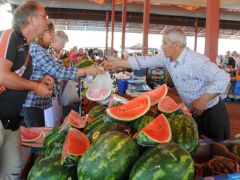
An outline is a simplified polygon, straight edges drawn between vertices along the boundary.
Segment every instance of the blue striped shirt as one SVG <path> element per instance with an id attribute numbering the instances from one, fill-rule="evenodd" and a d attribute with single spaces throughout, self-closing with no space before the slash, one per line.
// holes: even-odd
<path id="1" fill-rule="evenodd" d="M 181 98 L 185 104 L 190 108 L 191 102 L 197 99 L 201 96 L 206 93 L 219 93 L 221 94 L 225 92 L 227 87 L 230 82 L 230 76 L 223 70 L 217 67 L 217 65 L 211 62 L 207 57 L 188 48 L 184 48 L 182 52 L 176 61 L 171 61 L 170 58 L 165 57 L 163 52 L 162 52 L 155 56 L 150 57 L 146 56 L 134 57 L 129 57 L 128 61 L 133 69 L 165 67 L 168 71 L 177 90 Z M 208 102 L 206 109 L 211 107 L 217 104 L 219 100 L 218 96 Z"/>
<path id="2" fill-rule="evenodd" d="M 32 58 L 32 60 L 33 72 L 31 76 L 31 80 L 37 80 L 41 79 L 44 75 L 49 75 L 57 79 L 72 80 L 76 80 L 77 76 L 77 68 L 73 66 L 68 68 L 66 68 L 63 64 L 58 61 L 53 59 L 53 58 L 47 50 L 42 47 L 36 42 L 32 42 L 30 45 L 30 54 Z M 32 91 L 29 91 L 23 107 L 36 107 L 42 109 L 46 109 L 52 106 L 52 102 L 51 97 L 42 97 L 38 95 Z"/>

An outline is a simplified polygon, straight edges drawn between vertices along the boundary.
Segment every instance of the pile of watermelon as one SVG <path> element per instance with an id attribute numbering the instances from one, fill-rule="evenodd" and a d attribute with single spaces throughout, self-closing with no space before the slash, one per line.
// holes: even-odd
<path id="1" fill-rule="evenodd" d="M 29 174 L 28 179 L 41 179 L 41 177 L 48 177 L 48 179 L 65 179 L 69 178 L 82 180 L 89 179 L 150 179 L 148 180 L 157 179 L 193 179 L 194 173 L 194 167 L 191 155 L 195 153 L 198 146 L 198 133 L 195 121 L 185 106 L 177 104 L 174 100 L 167 96 L 168 87 L 165 84 L 155 89 L 145 93 L 125 103 L 110 107 L 96 106 L 84 117 L 73 111 L 66 117 L 62 126 L 53 128 L 50 133 L 46 136 L 44 142 L 45 158 L 36 162 Z"/>

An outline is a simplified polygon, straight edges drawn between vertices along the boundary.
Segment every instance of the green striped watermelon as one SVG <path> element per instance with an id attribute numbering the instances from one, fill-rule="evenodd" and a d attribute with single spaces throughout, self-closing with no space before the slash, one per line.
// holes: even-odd
<path id="1" fill-rule="evenodd" d="M 174 143 L 168 143 L 166 144 L 160 144 L 149 149 L 137 160 L 132 169 L 128 180 L 192 180 L 194 176 L 194 162 L 190 154 L 179 145 Z"/>
<path id="2" fill-rule="evenodd" d="M 197 151 L 198 145 L 199 136 L 198 131 L 197 125 L 194 119 L 191 117 L 184 115 L 174 115 L 169 118 L 172 133 L 172 137 L 173 141 L 179 144 L 191 154 L 193 154 Z"/>
<path id="3" fill-rule="evenodd" d="M 76 166 L 65 166 L 61 165 L 61 156 L 50 156 L 36 162 L 32 168 L 31 169 L 28 175 L 28 180 L 66 180 L 69 178 L 76 179 Z"/>
<path id="4" fill-rule="evenodd" d="M 106 112 L 104 115 L 104 121 L 109 122 L 114 122 L 118 121 L 127 122 L 132 121 L 140 117 L 145 114 L 149 110 L 150 106 L 150 99 L 148 95 L 143 95 L 145 96 L 140 96 L 133 99 L 128 102 L 128 103 L 114 107 L 110 108 L 107 108 Z"/>
<path id="5" fill-rule="evenodd" d="M 51 140 L 57 135 L 60 128 L 60 126 L 57 126 L 55 127 L 46 135 L 44 139 L 43 144 L 44 149 L 48 149 L 46 148 L 51 144 Z"/>
<path id="6" fill-rule="evenodd" d="M 152 121 L 154 118 L 148 115 L 143 115 L 145 116 L 142 116 L 136 120 L 132 122 L 131 127 L 131 128 L 134 134 L 135 133 L 139 131 Z"/>
<path id="7" fill-rule="evenodd" d="M 138 146 L 130 137 L 123 133 L 116 131 L 112 131 L 104 134 L 96 141 L 92 144 L 88 150 L 83 155 L 79 161 L 77 170 L 78 178 L 80 180 L 93 179 L 95 180 L 112 179 L 116 180 L 127 179 L 130 169 L 138 156 Z"/>
<path id="8" fill-rule="evenodd" d="M 93 107 L 88 113 L 88 115 L 94 117 L 94 118 L 99 116 L 103 114 L 105 112 L 106 108 L 103 106 L 98 105 L 98 106 Z"/>
<path id="9" fill-rule="evenodd" d="M 106 125 L 102 127 L 101 127 L 95 131 L 94 132 L 90 137 L 89 139 L 91 143 L 97 140 L 99 137 L 107 132 L 114 131 L 119 131 L 124 133 L 129 136 L 131 136 L 132 135 L 131 130 L 126 124 L 117 122 L 118 123 L 106 123 Z"/>
<path id="10" fill-rule="evenodd" d="M 154 145 L 160 143 L 165 143 L 170 141 L 172 136 L 170 126 L 168 121 L 166 117 L 162 114 L 161 114 L 154 119 L 147 125 L 142 129 L 135 134 L 133 138 L 136 140 L 139 145 L 147 146 L 148 145 Z"/>
<path id="11" fill-rule="evenodd" d="M 162 112 L 166 117 L 170 117 L 172 115 L 178 114 L 182 114 L 181 108 L 179 106 L 171 97 L 167 96 L 163 98 L 159 101 L 158 106 L 158 110 Z"/>

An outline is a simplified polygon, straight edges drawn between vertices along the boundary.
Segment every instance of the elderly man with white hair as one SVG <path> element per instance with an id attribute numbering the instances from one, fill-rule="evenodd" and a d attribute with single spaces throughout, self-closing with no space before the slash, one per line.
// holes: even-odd
<path id="1" fill-rule="evenodd" d="M 205 56 L 186 47 L 186 35 L 180 28 L 170 28 L 165 30 L 162 41 L 162 46 L 163 52 L 151 57 L 146 56 L 128 57 L 130 58 L 116 61 L 106 61 L 101 64 L 105 69 L 124 68 L 138 69 L 145 68 L 165 67 L 168 71 L 181 98 L 187 107 L 190 108 L 192 114 L 198 125 L 199 134 L 204 135 L 217 141 L 228 139 L 230 135 L 229 116 L 224 104 L 220 98 L 220 94 L 224 93 L 230 81 L 230 76 L 221 69 L 214 63 L 213 63 Z"/>

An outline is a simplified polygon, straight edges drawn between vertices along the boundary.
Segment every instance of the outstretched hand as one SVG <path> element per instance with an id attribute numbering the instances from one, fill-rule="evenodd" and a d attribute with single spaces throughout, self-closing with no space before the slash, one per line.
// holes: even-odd
<path id="1" fill-rule="evenodd" d="M 108 70 L 112 70 L 117 69 L 117 67 L 114 62 L 115 61 L 108 60 L 106 60 L 102 62 L 101 65 L 103 68 L 103 69 Z"/>
<path id="2" fill-rule="evenodd" d="M 105 73 L 104 69 L 100 66 L 98 66 L 94 64 L 88 67 L 86 67 L 85 71 L 86 69 L 86 74 L 88 75 L 95 76 L 96 75 Z"/>

